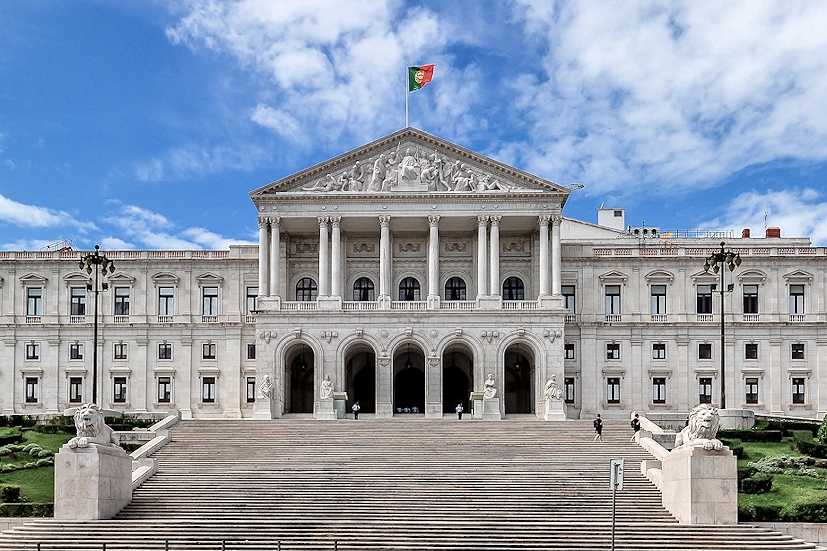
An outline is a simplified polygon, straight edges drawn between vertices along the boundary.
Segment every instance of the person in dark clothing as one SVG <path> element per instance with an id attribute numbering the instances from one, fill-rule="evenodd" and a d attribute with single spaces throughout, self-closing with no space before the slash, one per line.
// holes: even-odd
<path id="1" fill-rule="evenodd" d="M 639 418 L 639 414 L 635 413 L 634 417 L 631 421 L 631 426 L 634 431 L 630 441 L 635 441 L 641 428 L 641 424 Z"/>
<path id="2" fill-rule="evenodd" d="M 599 413 L 593 423 L 595 435 L 593 442 L 597 441 L 598 439 L 603 443 L 602 434 L 603 422 Z"/>

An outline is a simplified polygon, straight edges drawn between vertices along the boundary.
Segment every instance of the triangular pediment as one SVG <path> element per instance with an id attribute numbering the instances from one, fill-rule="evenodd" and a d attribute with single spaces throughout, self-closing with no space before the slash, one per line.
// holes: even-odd
<path id="1" fill-rule="evenodd" d="M 537 194 L 546 193 L 555 195 L 562 205 L 570 192 L 568 188 L 506 165 L 416 129 L 410 127 L 253 191 L 250 195 L 254 202 L 271 198 L 278 194 L 303 195 L 343 194 L 358 195 L 429 193 L 452 195 L 495 194 L 506 195 Z"/>

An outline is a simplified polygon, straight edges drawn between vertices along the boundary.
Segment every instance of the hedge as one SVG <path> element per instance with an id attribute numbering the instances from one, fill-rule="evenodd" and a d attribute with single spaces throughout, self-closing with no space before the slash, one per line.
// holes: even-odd
<path id="1" fill-rule="evenodd" d="M 16 428 L 12 428 L 6 435 L 0 436 L 0 447 L 5 446 L 11 444 L 17 444 L 21 442 L 23 438 L 22 431 Z"/>
<path id="2" fill-rule="evenodd" d="M 827 458 L 827 445 L 824 444 L 813 439 L 811 431 L 801 430 L 792 431 L 793 442 L 800 453 L 819 458 Z"/>
<path id="3" fill-rule="evenodd" d="M 738 459 L 743 459 L 744 455 L 744 446 L 740 440 L 735 440 L 723 439 L 722 441 L 733 453 Z"/>
<path id="4" fill-rule="evenodd" d="M 5 517 L 54 517 L 54 503 L 31 503 L 25 502 L 23 503 L 6 503 L 0 504 L 0 516 Z"/>
<path id="5" fill-rule="evenodd" d="M 769 492 L 772 488 L 773 476 L 763 473 L 757 473 L 751 477 L 741 480 L 741 486 L 745 494 L 761 494 Z"/>
<path id="6" fill-rule="evenodd" d="M 718 430 L 718 438 L 721 439 L 725 438 L 731 440 L 739 440 L 743 442 L 781 442 L 783 435 L 781 430 L 759 430 L 737 429 Z"/>
<path id="7" fill-rule="evenodd" d="M 778 505 L 755 505 L 748 507 L 739 507 L 738 512 L 738 520 L 741 522 L 748 522 L 752 521 L 759 522 L 767 522 L 778 521 L 781 515 L 782 506 Z"/>
<path id="8" fill-rule="evenodd" d="M 805 430 L 809 431 L 815 435 L 815 434 L 819 428 L 818 422 L 796 421 L 764 420 L 756 422 L 756 428 L 760 428 L 762 430 L 781 430 L 784 436 L 791 436 L 791 431 L 798 430 Z"/>

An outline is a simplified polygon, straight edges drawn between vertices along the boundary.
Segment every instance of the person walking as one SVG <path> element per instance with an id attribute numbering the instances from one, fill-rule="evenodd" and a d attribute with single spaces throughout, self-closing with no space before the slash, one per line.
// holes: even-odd
<path id="1" fill-rule="evenodd" d="M 595 418 L 593 422 L 595 436 L 592 442 L 596 442 L 598 439 L 603 442 L 602 434 L 603 422 L 600 414 L 597 414 L 596 420 Z"/>
<path id="2" fill-rule="evenodd" d="M 635 413 L 631 421 L 631 426 L 633 429 L 633 434 L 629 442 L 636 441 L 641 428 L 641 424 L 639 418 L 639 414 Z"/>
<path id="3" fill-rule="evenodd" d="M 354 419 L 358 421 L 358 415 L 361 408 L 359 404 L 359 403 L 358 399 L 352 406 L 352 410 L 354 415 Z"/>
<path id="4" fill-rule="evenodd" d="M 456 410 L 458 420 L 461 420 L 463 411 L 463 408 L 462 403 L 458 403 L 455 409 L 455 412 Z"/>

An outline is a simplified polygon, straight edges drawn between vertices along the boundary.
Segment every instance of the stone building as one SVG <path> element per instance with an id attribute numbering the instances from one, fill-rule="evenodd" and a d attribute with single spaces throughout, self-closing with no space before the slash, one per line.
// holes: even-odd
<path id="1" fill-rule="evenodd" d="M 100 301 L 98 403 L 127 413 L 180 410 L 183 417 L 271 418 L 294 412 L 328 416 L 322 405 L 328 383 L 362 405 L 362 414 L 441 417 L 485 388 L 490 373 L 500 416 L 523 413 L 549 419 L 628 416 L 629 411 L 685 412 L 700 401 L 721 402 L 721 296 L 725 313 L 726 406 L 782 415 L 820 417 L 827 411 L 826 366 L 825 247 L 813 247 L 807 238 L 783 238 L 771 232 L 760 238 L 715 233 L 700 235 L 626 226 L 623 209 L 600 209 L 596 225 L 562 216 L 570 189 L 502 164 L 422 132 L 408 128 L 252 192 L 260 230 L 260 246 L 234 246 L 228 251 L 106 251 L 117 266 Z M 0 252 L 0 383 L 0 414 L 55 414 L 91 398 L 93 296 L 89 274 L 78 269 L 76 251 Z M 719 250 L 722 239 L 744 262 L 725 277 L 704 271 L 705 258 Z"/>

